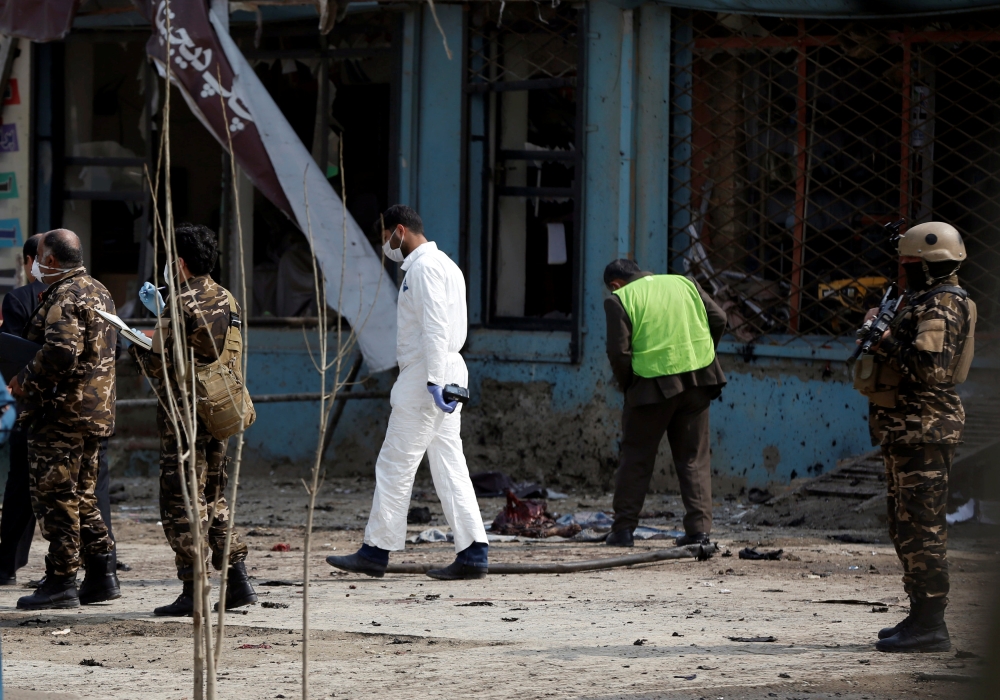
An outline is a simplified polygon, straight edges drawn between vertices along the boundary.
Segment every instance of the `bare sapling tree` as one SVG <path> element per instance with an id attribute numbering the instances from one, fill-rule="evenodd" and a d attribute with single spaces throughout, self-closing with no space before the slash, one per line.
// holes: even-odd
<path id="1" fill-rule="evenodd" d="M 320 394 L 317 444 L 309 482 L 303 481 L 308 498 L 307 514 L 303 546 L 302 667 L 302 700 L 309 700 L 309 666 L 310 558 L 316 499 L 322 484 L 322 460 L 324 452 L 326 432 L 330 429 L 329 419 L 339 393 L 348 383 L 342 372 L 345 360 L 354 351 L 359 333 L 367 322 L 381 287 L 381 274 L 368 314 L 345 335 L 342 315 L 346 269 L 348 225 L 347 227 L 346 186 L 343 156 L 344 138 L 341 134 L 339 153 L 342 213 L 342 239 L 341 266 L 337 300 L 336 335 L 334 348 L 330 348 L 329 315 L 325 276 L 317 258 L 311 223 L 306 172 L 303 178 L 307 236 L 311 247 L 314 278 L 314 289 L 317 306 L 317 325 L 318 345 L 316 356 L 307 344 L 311 361 L 319 376 Z M 359 292 L 359 305 L 355 319 L 360 319 L 364 301 Z"/>
<path id="2" fill-rule="evenodd" d="M 235 522 L 240 470 L 245 439 L 245 431 L 241 429 L 237 435 L 233 458 L 231 462 L 230 483 L 229 511 L 223 557 L 223 567 L 220 573 L 220 585 L 215 650 L 215 662 L 217 667 L 220 658 L 225 626 L 225 605 L 228 577 L 228 567 Z M 225 126 L 230 164 L 229 169 L 233 194 L 234 232 L 237 242 L 239 289 L 239 299 L 244 304 L 243 313 L 248 318 L 245 256 L 236 165 L 226 101 L 220 92 L 223 121 Z M 245 384 L 247 379 L 249 323 L 242 323 L 242 376 Z M 216 499 L 209 517 L 209 523 L 217 510 L 219 494 L 215 494 Z M 241 411 L 240 416 L 244 423 L 246 417 Z M 221 70 L 218 83 L 221 84 Z M 236 390 L 236 386 L 229 389 Z"/>
<path id="3" fill-rule="evenodd" d="M 177 443 L 177 467 L 182 499 L 194 548 L 193 567 L 194 602 L 193 619 L 193 700 L 216 700 L 217 679 L 210 619 L 207 615 L 210 587 L 206 565 L 207 551 L 198 496 L 199 486 L 196 445 L 197 427 L 194 350 L 188 347 L 184 316 L 179 303 L 177 272 L 166 277 L 168 315 L 164 324 L 163 308 L 156 304 L 157 314 L 156 328 L 162 340 L 169 328 L 170 343 L 161 342 L 157 350 L 163 371 L 162 393 L 158 393 L 158 399 Z M 169 269 L 179 271 L 173 216 L 171 183 L 169 175 L 171 162 L 170 121 L 172 73 L 169 52 L 164 65 L 165 89 L 158 163 L 154 181 L 149 183 L 153 194 L 154 256 L 158 254 L 158 244 L 162 241 Z M 162 175 L 165 186 L 162 216 L 155 198 Z M 171 22 L 170 0 L 167 0 L 166 15 L 168 36 Z M 154 270 L 154 286 L 160 286 Z"/>

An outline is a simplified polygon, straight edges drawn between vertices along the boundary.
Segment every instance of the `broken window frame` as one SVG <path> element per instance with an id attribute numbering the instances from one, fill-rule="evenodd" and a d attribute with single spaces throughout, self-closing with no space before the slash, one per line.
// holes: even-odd
<path id="1" fill-rule="evenodd" d="M 581 271 L 585 242 L 585 231 L 583 199 L 585 148 L 585 95 L 586 37 L 588 13 L 586 5 L 572 7 L 576 19 L 575 76 L 514 81 L 471 79 L 476 75 L 470 66 L 472 55 L 471 12 L 466 12 L 463 35 L 463 87 L 462 183 L 464 190 L 462 197 L 461 235 L 463 264 L 470 279 L 473 266 L 478 267 L 479 298 L 469 300 L 480 320 L 469 326 L 507 330 L 536 331 L 570 331 L 571 362 L 579 361 L 579 353 L 582 301 Z M 533 197 L 538 195 L 566 197 L 572 201 L 572 250 L 567 262 L 571 267 L 571 316 L 566 319 L 549 319 L 533 317 L 499 316 L 495 313 L 497 276 L 495 272 L 499 200 L 503 196 Z M 489 104 L 489 97 L 513 90 L 546 90 L 570 86 L 576 90 L 575 103 L 573 151 L 533 151 L 500 149 L 499 116 L 491 121 L 491 114 L 499 115 L 500 109 Z M 545 187 L 496 187 L 493 175 L 504 162 L 525 162 L 538 161 L 567 163 L 574 169 L 572 186 L 555 191 Z M 483 144 L 483 170 L 479 173 L 472 172 L 469 150 L 475 142 Z M 474 261 L 469 254 L 469 237 L 477 227 L 480 232 L 480 258 Z M 480 110 L 483 116 L 481 124 L 475 124 L 473 118 L 473 101 L 481 95 L 485 103 Z M 471 207 L 473 188 L 479 190 L 480 212 Z M 481 219 L 478 227 L 470 223 L 472 216 Z M 526 4 L 534 13 L 538 6 Z"/>
<path id="2" fill-rule="evenodd" d="M 973 246 L 959 276 L 979 303 L 981 340 L 994 341 L 997 323 L 995 290 L 1000 287 L 1000 276 L 988 269 L 1000 253 L 995 237 L 990 237 L 988 191 L 975 179 L 989 172 L 988 158 L 1000 154 L 996 128 L 972 128 L 970 122 L 987 123 L 1000 100 L 984 96 L 986 106 L 946 101 L 949 80 L 976 95 L 997 84 L 989 75 L 986 59 L 975 57 L 1000 42 L 1000 14 L 982 12 L 951 15 L 948 27 L 931 26 L 932 20 L 915 17 L 874 20 L 858 30 L 846 20 L 784 20 L 746 15 L 725 15 L 674 9 L 671 70 L 672 109 L 670 213 L 670 256 L 672 272 L 685 273 L 689 265 L 710 294 L 720 284 L 739 315 L 752 320 L 752 338 L 737 337 L 739 343 L 823 347 L 853 349 L 853 325 L 843 323 L 839 330 L 821 317 L 819 294 L 845 293 L 852 290 L 820 289 L 832 274 L 865 286 L 865 274 L 876 274 L 896 283 L 899 273 L 894 264 L 875 265 L 875 244 L 854 245 L 838 237 L 838 228 L 858 235 L 904 216 L 909 226 L 934 218 L 952 220 Z M 754 224 L 751 216 L 720 217 L 714 195 L 706 212 L 700 201 L 716 179 L 709 159 L 749 160 L 750 147 L 788 161 L 794 176 L 779 203 L 779 190 L 758 182 L 743 163 L 735 165 L 722 204 L 735 210 L 781 203 L 790 211 L 779 252 L 774 242 L 757 235 L 756 245 L 770 250 L 782 267 L 769 282 L 777 289 L 770 304 L 739 295 L 737 277 L 749 289 L 755 265 L 764 270 L 763 258 L 756 259 L 750 242 L 755 228 L 778 223 L 770 213 Z M 876 155 L 890 163 L 844 189 L 818 182 L 813 193 L 808 184 L 815 169 L 821 168 L 849 180 L 852 170 L 838 167 L 837 157 L 850 160 L 853 154 L 838 139 L 849 137 L 864 141 L 881 129 L 891 137 Z M 760 120 L 760 105 L 751 110 L 745 94 L 735 102 L 749 115 L 742 121 L 726 114 L 723 86 L 706 85 L 706 74 L 732 72 L 730 87 L 755 77 L 761 84 L 760 102 L 778 111 L 778 97 L 793 104 L 782 132 L 770 121 L 751 134 L 750 120 Z M 874 107 L 861 112 L 835 91 L 853 84 L 851 75 L 872 74 L 878 60 L 890 64 L 897 73 L 880 75 L 872 84 L 889 90 L 870 99 L 882 109 L 896 112 L 894 117 L 876 116 Z M 829 119 L 831 97 L 865 127 L 838 125 L 823 132 L 816 124 Z M 787 65 L 783 76 L 761 73 L 765 55 L 774 63 L 779 54 Z M 939 73 L 936 85 L 922 83 L 925 63 Z M 935 60 L 934 48 L 953 45 L 948 61 Z M 823 267 L 817 262 L 834 250 L 844 259 Z M 829 75 L 836 61 L 849 65 L 848 74 Z M 894 180 L 884 193 L 873 183 L 877 176 Z M 923 181 L 928 169 L 940 172 L 929 187 Z M 869 47 L 875 59 L 851 53 Z M 885 256 L 896 257 L 883 233 Z M 728 56 L 733 66 L 726 68 L 716 58 Z M 703 221 L 709 225 L 708 238 L 699 233 Z M 736 143 L 728 148 L 711 144 L 727 140 Z M 926 163 L 927 143 L 936 151 Z M 849 215 L 837 216 L 837 207 L 851 210 Z M 723 242 L 712 249 L 712 233 Z M 819 226 L 815 221 L 822 216 L 830 221 Z M 712 262 L 702 269 L 697 258 Z M 734 29 L 735 17 L 746 26 Z M 866 91 L 859 83 L 852 95 Z M 846 274 L 849 267 L 867 269 Z"/>

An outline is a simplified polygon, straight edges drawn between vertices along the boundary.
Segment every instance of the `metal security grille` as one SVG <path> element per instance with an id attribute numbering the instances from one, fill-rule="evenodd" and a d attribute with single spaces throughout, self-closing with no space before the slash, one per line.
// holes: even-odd
<path id="1" fill-rule="evenodd" d="M 950 222 L 962 232 L 969 254 L 959 276 L 979 306 L 978 334 L 986 341 L 997 331 L 997 303 L 1000 287 L 1000 237 L 997 232 L 1000 161 L 1000 14 L 949 16 L 947 23 L 931 19 L 881 20 L 860 22 L 800 20 L 676 11 L 672 74 L 674 112 L 671 257 L 673 270 L 693 275 L 727 308 L 732 333 L 742 342 L 789 343 L 804 336 L 836 336 L 847 346 L 865 311 L 900 274 L 883 226 L 904 216 L 909 225 L 934 219 Z"/>
<path id="2" fill-rule="evenodd" d="M 578 90 L 581 49 L 580 30 L 584 11 L 564 3 L 474 3 L 468 16 L 466 42 L 466 73 L 469 191 L 468 214 L 481 220 L 468 225 L 481 239 L 484 321 L 490 325 L 531 329 L 576 328 L 578 315 L 581 147 L 582 143 Z"/>

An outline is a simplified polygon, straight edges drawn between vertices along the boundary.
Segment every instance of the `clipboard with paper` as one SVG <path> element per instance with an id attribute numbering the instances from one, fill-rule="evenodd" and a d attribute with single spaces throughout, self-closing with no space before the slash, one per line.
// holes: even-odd
<path id="1" fill-rule="evenodd" d="M 114 326 L 122 336 L 131 342 L 140 346 L 149 351 L 152 347 L 152 340 L 143 334 L 137 334 L 130 328 L 116 315 L 99 310 L 95 311 Z"/>

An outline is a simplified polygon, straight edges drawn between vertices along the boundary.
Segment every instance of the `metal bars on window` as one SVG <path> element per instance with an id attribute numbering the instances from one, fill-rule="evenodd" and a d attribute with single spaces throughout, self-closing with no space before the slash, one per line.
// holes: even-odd
<path id="1" fill-rule="evenodd" d="M 471 233 L 479 236 L 483 279 L 483 320 L 489 325 L 532 329 L 577 328 L 579 300 L 580 204 L 582 127 L 578 95 L 582 44 L 579 34 L 584 10 L 564 4 L 552 6 L 542 3 L 481 3 L 471 7 L 466 30 L 466 91 L 468 98 L 468 127 L 469 217 L 481 217 L 481 221 L 468 225 Z"/>
<path id="2" fill-rule="evenodd" d="M 671 270 L 695 277 L 728 310 L 730 330 L 739 341 L 788 344 L 802 339 L 853 345 L 851 334 L 888 284 L 900 277 L 895 255 L 882 226 L 903 216 L 911 224 L 933 220 L 948 221 L 961 231 L 969 252 L 959 276 L 979 306 L 978 334 L 988 341 L 997 331 L 1000 284 L 1000 236 L 997 231 L 1000 184 L 1000 17 L 997 13 L 949 17 L 949 22 L 920 18 L 858 22 L 802 20 L 675 11 L 671 75 L 673 101 Z"/>

